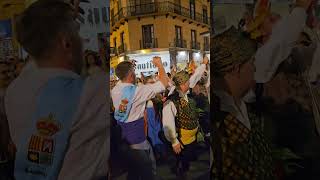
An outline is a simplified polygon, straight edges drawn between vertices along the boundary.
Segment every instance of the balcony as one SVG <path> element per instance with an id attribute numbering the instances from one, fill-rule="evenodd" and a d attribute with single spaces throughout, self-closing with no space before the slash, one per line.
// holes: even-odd
<path id="1" fill-rule="evenodd" d="M 190 45 L 191 49 L 198 50 L 200 50 L 200 44 L 201 43 L 192 41 Z"/>
<path id="2" fill-rule="evenodd" d="M 206 43 L 203 44 L 204 50 L 205 51 L 210 51 L 210 44 Z"/>
<path id="3" fill-rule="evenodd" d="M 180 39 L 174 39 L 174 42 L 170 44 L 170 47 L 185 48 L 187 48 L 187 44 L 186 40 Z"/>
<path id="4" fill-rule="evenodd" d="M 158 43 L 157 38 L 153 38 L 151 42 L 147 42 L 142 40 L 140 40 L 140 49 L 147 49 L 158 48 Z"/>
<path id="5" fill-rule="evenodd" d="M 110 47 L 110 55 L 117 55 L 117 48 L 113 47 Z"/>
<path id="6" fill-rule="evenodd" d="M 127 50 L 126 46 L 127 45 L 123 44 L 119 46 L 118 47 L 118 53 L 121 54 L 125 53 Z"/>
<path id="7" fill-rule="evenodd" d="M 111 22 L 112 26 L 113 26 L 123 18 L 127 18 L 131 17 L 158 14 L 164 14 L 173 13 L 198 22 L 203 24 L 210 25 L 210 18 L 205 15 L 201 13 L 191 13 L 192 11 L 188 8 L 186 8 L 172 2 L 164 1 L 166 2 L 157 2 L 132 6 L 124 7 L 119 10 L 117 14 L 113 15 L 111 18 Z"/>

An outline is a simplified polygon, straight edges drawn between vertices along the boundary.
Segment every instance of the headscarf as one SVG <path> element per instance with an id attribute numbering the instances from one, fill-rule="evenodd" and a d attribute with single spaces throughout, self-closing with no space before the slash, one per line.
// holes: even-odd
<path id="1" fill-rule="evenodd" d="M 242 32 L 238 30 L 233 26 L 221 34 L 214 37 L 211 41 L 212 43 L 211 50 L 213 58 L 213 72 L 214 76 L 223 76 L 225 73 L 230 71 L 235 65 L 239 65 L 247 62 L 252 59 L 257 49 L 257 43 L 249 38 Z"/>
<path id="2" fill-rule="evenodd" d="M 177 73 L 176 74 L 173 78 L 173 80 L 176 86 L 179 86 L 185 83 L 189 80 L 190 76 L 187 71 L 181 71 Z"/>

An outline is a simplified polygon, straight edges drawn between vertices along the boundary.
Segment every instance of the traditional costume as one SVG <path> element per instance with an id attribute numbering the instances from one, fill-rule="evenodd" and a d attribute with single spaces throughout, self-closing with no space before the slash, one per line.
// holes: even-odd
<path id="1" fill-rule="evenodd" d="M 212 114 L 211 133 L 211 145 L 213 152 L 213 161 L 211 169 L 211 179 L 241 179 L 254 180 L 273 179 L 272 168 L 272 161 L 270 148 L 263 135 L 249 117 L 245 103 L 242 100 L 240 107 L 237 106 L 234 99 L 227 91 L 220 87 L 215 86 L 213 91 L 214 97 L 212 100 L 214 111 Z M 243 36 L 244 35 L 233 27 L 223 33 L 213 38 L 212 52 L 213 56 L 213 63 L 214 69 L 212 70 L 215 77 L 222 77 L 231 70 L 236 65 L 243 64 L 251 60 L 255 53 L 256 49 L 256 43 Z"/>
<path id="2" fill-rule="evenodd" d="M 190 79 L 188 72 L 182 71 L 177 73 L 173 79 L 174 82 L 177 87 L 173 93 L 168 97 L 163 109 L 163 123 L 164 133 L 168 141 L 174 146 L 178 144 L 182 144 L 184 148 L 181 153 L 177 157 L 177 168 L 179 175 L 184 174 L 189 168 L 189 163 L 194 157 L 194 148 L 197 142 L 197 135 L 199 128 L 199 115 L 196 109 L 196 105 L 194 100 L 190 98 L 187 94 L 182 92 L 177 88 L 182 84 L 186 83 Z"/>

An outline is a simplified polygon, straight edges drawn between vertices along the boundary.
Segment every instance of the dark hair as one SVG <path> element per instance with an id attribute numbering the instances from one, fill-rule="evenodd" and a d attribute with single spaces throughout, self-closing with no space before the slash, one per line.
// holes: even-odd
<path id="1" fill-rule="evenodd" d="M 130 62 L 126 61 L 122 61 L 124 62 L 119 63 L 116 68 L 115 70 L 116 76 L 121 80 L 125 80 L 123 79 L 127 78 L 128 75 L 131 69 L 132 70 L 134 69 L 134 65 Z"/>
<path id="2" fill-rule="evenodd" d="M 57 0 L 39 0 L 34 3 L 28 8 L 17 18 L 16 25 L 16 36 L 18 41 L 28 53 L 32 56 L 36 58 L 41 58 L 51 49 L 55 47 L 55 43 L 60 33 L 66 33 L 70 34 L 74 33 L 77 27 L 74 21 L 74 12 L 72 7 L 70 4 Z"/>
<path id="3" fill-rule="evenodd" d="M 99 57 L 97 54 L 98 53 L 90 52 L 85 56 L 86 66 L 89 67 L 88 57 L 91 56 L 93 56 L 95 61 L 95 65 L 100 66 L 101 64 Z"/>
<path id="4" fill-rule="evenodd" d="M 144 83 L 145 85 L 148 81 L 153 79 L 153 77 L 152 76 L 148 76 L 144 78 Z"/>

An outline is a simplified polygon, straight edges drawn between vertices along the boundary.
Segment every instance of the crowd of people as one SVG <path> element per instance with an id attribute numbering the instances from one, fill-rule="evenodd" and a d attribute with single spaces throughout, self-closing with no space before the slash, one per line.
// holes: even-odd
<path id="1" fill-rule="evenodd" d="M 209 100 L 207 91 L 209 83 L 209 69 L 208 65 L 209 61 L 207 57 L 204 58 L 202 64 L 192 72 L 188 72 L 188 69 L 176 72 L 176 68 L 172 68 L 171 72 L 165 72 L 160 57 L 153 57 L 153 63 L 159 70 L 152 75 L 144 75 L 142 72 L 139 79 L 135 75 L 135 60 L 121 62 L 116 68 L 115 72 L 119 80 L 111 82 L 111 93 L 113 105 L 111 111 L 111 117 L 113 121 L 111 141 L 111 151 L 112 155 L 111 164 L 111 171 L 117 176 L 117 170 L 121 169 L 128 172 L 128 179 L 156 179 L 161 177 L 161 174 L 157 174 L 157 165 L 164 164 L 171 167 L 169 157 L 176 157 L 176 162 L 172 169 L 177 178 L 185 178 L 190 167 L 190 162 L 197 160 L 197 150 L 199 143 L 206 143 L 205 136 L 209 134 L 208 126 L 209 122 Z"/>
<path id="2" fill-rule="evenodd" d="M 68 3 L 54 0 L 40 0 L 31 5 L 16 21 L 17 40 L 32 58 L 21 60 L 15 57 L 1 62 L 0 147 L 0 179 L 32 180 L 37 179 L 113 179 L 125 171 L 128 179 L 146 180 L 161 179 L 158 169 L 162 164 L 170 166 L 177 179 L 187 179 L 193 163 L 201 153 L 209 153 L 207 170 L 211 176 L 206 179 L 284 180 L 305 179 L 318 180 L 320 176 L 320 106 L 319 102 L 320 94 L 320 42 L 310 9 L 314 5 L 312 0 L 297 0 L 286 18 L 270 11 L 268 1 L 257 1 L 257 13 L 246 13 L 237 28 L 233 27 L 211 38 L 211 69 L 206 56 L 197 68 L 192 60 L 185 70 L 178 70 L 173 66 L 170 72 L 165 71 L 160 57 L 153 57 L 152 62 L 158 71 L 153 74 L 140 74 L 138 79 L 135 71 L 136 65 L 134 60 L 120 62 L 114 70 L 118 80 L 112 80 L 108 90 L 106 80 L 109 73 L 107 65 L 108 60 L 106 55 L 87 50 L 84 55 L 78 26 L 74 16 L 75 8 Z M 202 146 L 205 150 L 199 153 Z M 110 109 L 110 115 L 105 113 Z"/>

